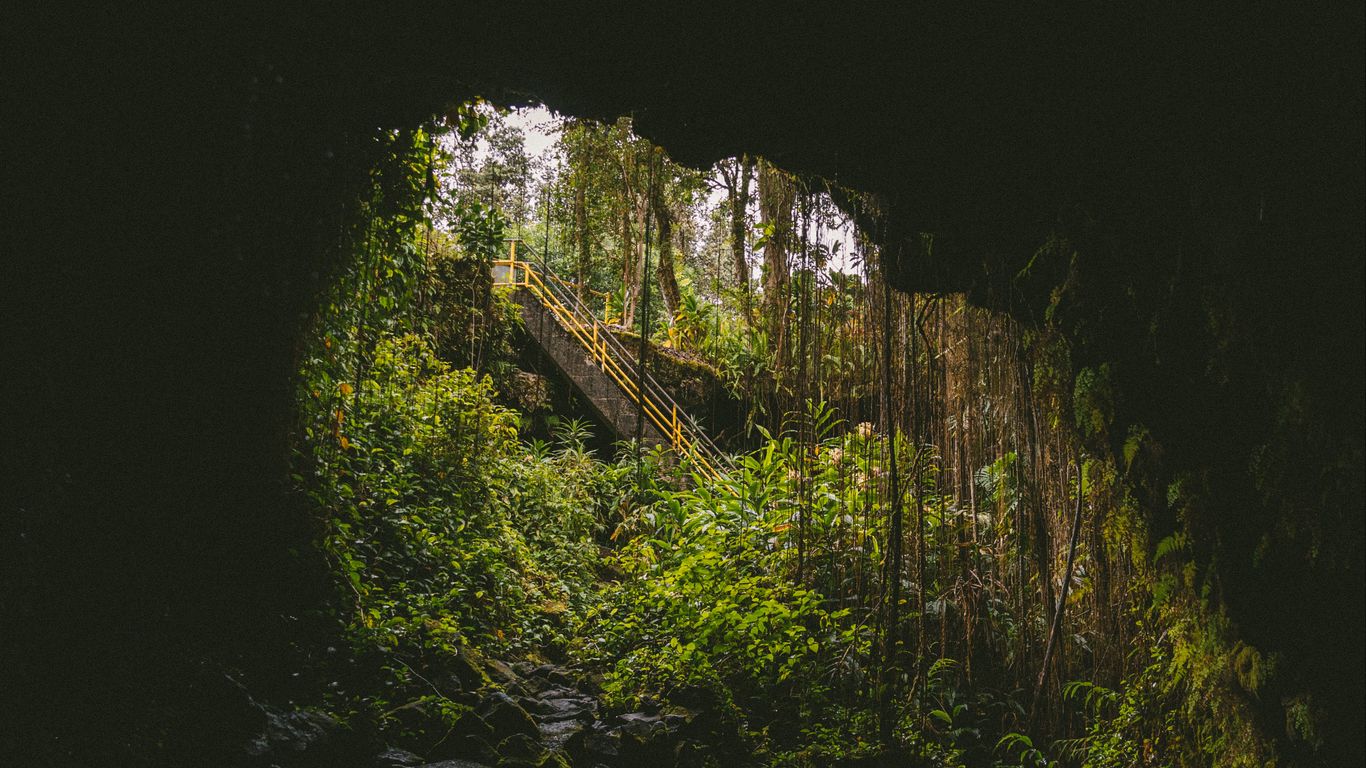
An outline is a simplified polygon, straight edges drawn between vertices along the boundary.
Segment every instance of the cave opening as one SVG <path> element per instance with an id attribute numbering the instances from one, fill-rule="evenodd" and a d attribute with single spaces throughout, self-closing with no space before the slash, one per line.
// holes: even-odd
<path id="1" fill-rule="evenodd" d="M 867 234 L 891 293 L 866 319 L 905 350 L 870 349 L 872 358 L 903 359 L 924 403 L 970 400 L 921 344 L 962 332 L 1015 361 L 1024 334 L 1054 331 L 1068 359 L 1056 381 L 1002 369 L 991 392 L 1052 396 L 1058 437 L 1019 444 L 1057 457 L 1041 490 L 1060 519 L 1051 550 L 1007 573 L 1077 573 L 1079 601 L 1095 599 L 1101 541 L 1071 534 L 1073 507 L 1130 509 L 1145 530 L 1126 547 L 1143 618 L 1188 654 L 1185 666 L 1124 660 L 1114 678 L 1084 680 L 1125 702 L 1125 675 L 1157 674 L 1169 700 L 1139 702 L 1204 736 L 1148 747 L 1163 764 L 1352 764 L 1362 708 L 1362 116 L 1361 15 L 1285 10 L 1024 8 L 981 14 L 942 5 L 872 12 L 686 14 L 671 8 L 634 11 L 635 34 L 623 34 L 611 8 L 532 10 L 430 6 L 411 18 L 373 9 L 230 12 L 211 28 L 181 16 L 65 24 L 44 18 L 21 43 L 14 129 L 4 359 L 4 708 L 8 752 L 36 764 L 68 764 L 111 748 L 127 764 L 252 763 L 239 752 L 264 712 L 305 733 L 316 700 L 291 673 L 365 663 L 376 647 L 318 644 L 318 624 L 351 572 L 314 546 L 327 527 L 290 475 L 299 379 L 321 299 L 354 269 L 368 219 L 356 214 L 409 181 L 396 141 L 480 94 L 505 105 L 542 101 L 565 114 L 608 122 L 630 114 L 640 138 L 692 169 L 747 155 L 835 187 L 834 197 Z M 926 527 L 969 518 L 955 500 L 1000 485 L 1012 461 L 946 450 L 936 467 L 959 486 L 927 505 L 908 445 L 901 488 Z M 1037 668 L 1050 632 L 963 639 L 970 653 L 886 662 L 908 679 L 866 678 L 864 696 L 879 706 L 878 687 L 907 694 L 971 674 L 973 643 L 1016 639 Z M 900 746 L 928 749 L 988 705 L 951 686 L 940 690 Z M 297 760 L 369 764 L 378 735 L 355 722 Z M 1143 729 L 1090 733 L 1087 715 L 1069 710 L 1053 735 L 1089 738 L 1090 757 L 1143 742 Z M 906 587 L 907 615 L 943 617 L 991 590 L 931 594 Z M 1025 761 L 1028 713 L 986 747 L 992 758 Z M 849 712 L 821 733 L 838 742 L 872 727 Z M 872 396 L 843 439 L 895 410 Z M 821 484 L 800 464 L 792 492 L 800 509 Z M 1035 580 L 1035 611 L 1010 615 L 1051 625 L 1043 580 Z M 776 743 L 794 743 L 793 718 L 767 720 Z M 1125 642 L 1124 616 L 1096 618 L 1108 638 Z M 793 706 L 794 695 L 765 692 L 741 703 Z M 461 700 L 402 709 L 458 716 Z M 905 531 L 906 565 L 931 550 Z M 902 649 L 932 644 L 912 619 Z M 816 435 L 820 414 L 801 414 L 794 429 Z M 638 656 L 640 670 L 663 674 L 662 659 Z M 473 408 L 486 402 L 445 371 Z M 961 537 L 985 535 L 975 509 Z M 1081 572 L 1066 552 L 1079 537 Z"/>

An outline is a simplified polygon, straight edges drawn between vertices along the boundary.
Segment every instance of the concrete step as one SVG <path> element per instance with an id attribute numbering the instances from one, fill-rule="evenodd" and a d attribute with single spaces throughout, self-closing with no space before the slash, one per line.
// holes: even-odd
<path id="1" fill-rule="evenodd" d="M 610 428 L 618 439 L 629 439 L 635 436 L 639 413 L 637 405 L 613 378 L 603 371 L 575 336 L 560 325 L 551 312 L 545 308 L 537 298 L 522 289 L 512 293 L 512 300 L 520 305 L 522 317 L 528 334 L 563 373 L 604 424 Z M 643 420 L 642 443 L 652 446 L 664 443 L 664 438 L 647 417 Z M 631 363 L 619 361 L 623 370 L 630 372 Z"/>

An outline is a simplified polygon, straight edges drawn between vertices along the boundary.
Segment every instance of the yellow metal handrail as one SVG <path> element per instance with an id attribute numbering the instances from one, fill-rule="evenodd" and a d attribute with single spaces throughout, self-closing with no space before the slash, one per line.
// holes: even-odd
<path id="1" fill-rule="evenodd" d="M 547 271 L 545 277 L 569 290 L 576 291 L 582 291 L 602 299 L 604 303 L 603 316 L 604 323 L 610 325 L 613 319 L 610 313 L 610 308 L 611 293 L 600 291 L 565 280 L 554 274 Z M 516 251 L 519 243 L 525 243 L 520 238 L 507 238 L 503 241 L 509 244 L 511 260 L 516 261 Z M 506 259 L 497 263 L 506 263 Z"/>
<path id="2" fill-rule="evenodd" d="M 661 434 L 665 435 L 676 454 L 689 456 L 708 478 L 715 480 L 720 476 L 701 439 L 679 416 L 678 406 L 671 401 L 666 405 L 661 403 L 630 376 L 622 364 L 610 350 L 608 339 L 620 346 L 603 323 L 585 312 L 578 312 L 566 305 L 556 293 L 548 287 L 536 269 L 528 262 L 517 259 L 516 244 L 513 240 L 510 250 L 510 259 L 494 261 L 494 284 L 525 289 L 553 314 L 559 324 L 575 338 L 595 362 L 628 396 Z"/>

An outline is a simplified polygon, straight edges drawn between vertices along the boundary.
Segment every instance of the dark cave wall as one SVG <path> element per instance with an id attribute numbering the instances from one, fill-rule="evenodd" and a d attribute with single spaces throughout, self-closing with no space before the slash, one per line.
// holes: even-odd
<path id="1" fill-rule="evenodd" d="M 265 4 L 136 18 L 114 11 L 48 9 L 42 17 L 12 18 L 7 73 L 5 221 L 0 467 L 6 488 L 0 534 L 7 623 L 1 650 L 11 722 L 40 723 L 66 711 L 90 674 L 108 712 L 130 696 L 156 697 L 157 680 L 139 675 L 178 654 L 250 652 L 289 630 L 278 617 L 307 608 L 318 567 L 303 557 L 310 530 L 282 490 L 294 349 L 315 295 L 344 251 L 338 241 L 378 152 L 374 131 L 410 126 L 476 93 L 507 101 L 537 98 L 562 111 L 595 118 L 634 114 L 638 131 L 698 166 L 742 150 L 877 196 L 884 215 L 872 229 L 896 257 L 893 279 L 902 290 L 967 291 L 977 302 L 1038 320 L 1051 303 L 1082 367 L 1110 363 L 1118 393 L 1111 442 L 1133 424 L 1149 428 L 1164 457 L 1158 485 L 1182 471 L 1200 474 L 1212 500 L 1192 527 L 1238 628 L 1256 643 L 1310 660 L 1299 674 L 1335 701 L 1344 724 L 1359 724 L 1362 710 L 1363 73 L 1361 8 L 1269 3 L 1229 12 L 1174 3 L 1134 9 L 1055 2 L 1015 6 L 935 2 L 884 8 L 555 6 L 429 3 L 405 6 Z"/>

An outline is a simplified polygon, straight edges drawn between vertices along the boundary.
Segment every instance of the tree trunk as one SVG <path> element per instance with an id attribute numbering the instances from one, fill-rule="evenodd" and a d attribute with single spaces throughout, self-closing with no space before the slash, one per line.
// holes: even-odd
<path id="1" fill-rule="evenodd" d="M 672 322 L 681 303 L 681 295 L 676 273 L 673 245 L 673 214 L 662 193 L 655 195 L 654 213 L 656 225 L 656 239 L 659 245 L 657 253 L 657 278 L 668 321 Z"/>
<path id="2" fill-rule="evenodd" d="M 648 213 L 648 201 L 641 195 L 633 195 L 633 212 L 627 219 L 625 226 L 631 233 L 630 247 L 627 248 L 627 277 L 625 281 L 627 296 L 623 320 L 623 325 L 627 327 L 634 325 L 636 316 L 639 311 L 647 277 L 645 273 L 646 244 L 644 236 L 645 221 Z"/>
<path id="3" fill-rule="evenodd" d="M 737 286 L 745 288 L 748 292 L 750 274 L 746 255 L 747 245 L 747 211 L 751 193 L 750 189 L 753 175 L 753 163 L 747 156 L 743 156 L 737 160 L 738 167 L 733 174 L 727 174 L 727 180 L 729 193 L 731 246 L 732 264 Z"/>
<path id="4" fill-rule="evenodd" d="M 891 383 L 892 349 L 892 300 L 890 284 L 883 279 L 883 314 L 884 320 L 882 381 L 883 393 L 883 425 L 888 441 L 889 491 L 891 504 L 889 526 L 885 551 L 888 558 L 885 610 L 886 616 L 884 628 L 880 687 L 879 730 L 882 743 L 890 748 L 893 744 L 897 679 L 900 671 L 897 666 L 900 648 L 900 607 L 902 591 L 903 551 L 903 504 L 896 448 L 898 425 L 893 415 L 894 402 Z"/>
<path id="5" fill-rule="evenodd" d="M 775 361 L 780 359 L 785 335 L 790 272 L 789 255 L 792 237 L 792 213 L 795 200 L 795 185 L 790 177 L 760 158 L 758 170 L 758 187 L 760 202 L 760 213 L 764 224 L 772 230 L 764 245 L 764 282 L 763 315 L 768 319 L 770 346 Z"/>
<path id="6" fill-rule="evenodd" d="M 631 213 L 628 209 L 622 211 L 621 221 L 622 231 L 622 309 L 621 324 L 625 327 L 629 327 L 633 324 L 635 316 L 635 302 L 638 297 L 636 276 L 637 272 L 636 249 Z M 630 197 L 628 193 L 625 198 L 629 207 Z"/>
<path id="7" fill-rule="evenodd" d="M 574 206 L 574 222 L 575 244 L 578 256 L 577 261 L 576 290 L 581 300 L 586 294 L 586 288 L 591 270 L 590 235 L 588 230 L 585 169 L 581 167 L 575 172 Z"/>
<path id="8" fill-rule="evenodd" d="M 1070 537 L 1067 561 L 1060 593 L 1050 624 L 1043 657 L 1028 715 L 1028 726 L 1031 731 L 1036 718 L 1039 701 L 1046 688 L 1050 664 L 1052 660 L 1061 628 L 1071 581 L 1075 565 L 1084 504 L 1083 464 L 1079 454 L 1077 458 L 1076 505 Z"/>

